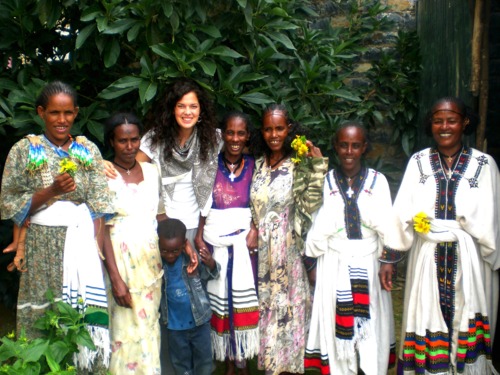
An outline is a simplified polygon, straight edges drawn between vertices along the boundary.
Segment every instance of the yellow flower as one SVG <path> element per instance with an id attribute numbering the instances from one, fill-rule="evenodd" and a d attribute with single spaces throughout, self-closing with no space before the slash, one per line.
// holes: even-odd
<path id="1" fill-rule="evenodd" d="M 295 139 L 292 141 L 291 145 L 292 149 L 296 152 L 295 158 L 291 158 L 292 162 L 296 164 L 300 163 L 305 155 L 309 152 L 309 148 L 306 144 L 307 140 L 305 136 L 303 136 L 297 135 Z"/>
<path id="2" fill-rule="evenodd" d="M 427 234 L 430 230 L 430 221 L 428 217 L 424 212 L 419 212 L 421 213 L 416 214 L 413 219 L 414 224 L 413 225 L 416 232 Z"/>
<path id="3" fill-rule="evenodd" d="M 69 158 L 62 158 L 60 162 L 60 168 L 59 173 L 61 174 L 68 173 L 73 179 L 78 169 L 77 165 Z"/>

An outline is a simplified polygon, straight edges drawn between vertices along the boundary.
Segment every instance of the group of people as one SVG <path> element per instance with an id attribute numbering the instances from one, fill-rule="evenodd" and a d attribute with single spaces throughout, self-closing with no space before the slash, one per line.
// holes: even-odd
<path id="1" fill-rule="evenodd" d="M 426 116 L 425 129 L 436 145 L 412 155 L 393 205 L 386 176 L 364 165 L 363 158 L 369 148 L 366 129 L 358 122 L 344 122 L 331 140 L 338 157 L 338 166 L 328 172 L 328 162 L 283 105 L 274 104 L 264 109 L 260 130 L 255 132 L 247 114 L 230 111 L 218 125 L 210 97 L 195 81 L 180 78 L 170 86 L 158 104 L 144 134 L 141 120 L 131 113 L 116 113 L 106 123 L 105 142 L 113 151 L 112 160 L 105 162 L 96 146 L 84 137 L 73 138 L 69 132 L 78 112 L 76 92 L 62 81 L 47 84 L 36 103 L 37 114 L 45 121 L 45 134 L 28 136 L 16 144 L 9 154 L 3 175 L 1 197 L 2 218 L 15 221 L 14 241 L 5 251 L 17 251 L 13 266 L 21 272 L 16 328 L 24 328 L 31 338 L 38 334 L 32 324 L 49 305 L 45 297 L 46 290 L 83 311 L 88 305 L 109 309 L 109 333 L 101 322 L 89 322 L 89 330 L 99 349 L 99 356 L 83 351 L 75 359 L 79 367 L 98 374 L 97 365 L 113 374 L 209 374 L 214 370 L 213 359 L 226 362 L 226 375 L 249 373 L 247 360 L 257 356 L 257 366 L 268 375 L 302 373 L 312 367 L 324 374 L 385 374 L 397 358 L 391 292 L 395 265 L 408 255 L 404 311 L 397 374 L 495 374 L 491 359 L 498 304 L 499 233 L 498 220 L 500 175 L 492 157 L 463 144 L 463 135 L 473 131 L 478 120 L 458 98 L 439 99 Z"/>

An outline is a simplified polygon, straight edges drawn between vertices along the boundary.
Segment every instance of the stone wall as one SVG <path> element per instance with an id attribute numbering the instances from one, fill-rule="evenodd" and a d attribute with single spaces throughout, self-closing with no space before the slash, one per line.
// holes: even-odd
<path id="1" fill-rule="evenodd" d="M 393 27 L 386 31 L 373 36 L 361 58 L 356 64 L 357 77 L 350 79 L 349 83 L 360 87 L 368 86 L 363 73 L 371 68 L 371 63 L 379 59 L 382 53 L 391 51 L 394 45 L 395 39 L 399 30 L 416 30 L 416 0 L 381 0 L 381 4 L 389 7 L 389 11 L 384 14 L 393 22 Z M 369 136 L 372 143 L 372 149 L 368 156 L 369 165 L 378 159 L 383 160 L 382 171 L 389 177 L 394 197 L 399 185 L 400 179 L 406 165 L 407 159 L 399 144 L 391 144 L 390 140 L 392 132 L 390 123 L 387 122 L 384 126 L 369 129 Z M 318 0 L 314 3 L 321 18 L 315 26 L 320 28 L 324 23 L 329 22 L 336 27 L 347 25 L 346 10 L 346 0 Z M 359 4 L 367 1 L 358 0 Z"/>

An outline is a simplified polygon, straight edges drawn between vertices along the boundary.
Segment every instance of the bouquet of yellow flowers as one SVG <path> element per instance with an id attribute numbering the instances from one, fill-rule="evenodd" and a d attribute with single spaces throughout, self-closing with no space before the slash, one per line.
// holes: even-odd
<path id="1" fill-rule="evenodd" d="M 427 234 L 430 230 L 430 221 L 428 217 L 424 212 L 419 212 L 421 213 L 416 214 L 413 219 L 414 224 L 413 225 L 416 232 Z"/>
<path id="2" fill-rule="evenodd" d="M 73 179 L 78 169 L 78 168 L 76 164 L 69 158 L 62 158 L 59 163 L 60 167 L 59 173 L 61 174 L 68 173 Z"/>
<path id="3" fill-rule="evenodd" d="M 309 148 L 306 144 L 307 139 L 304 135 L 300 136 L 301 135 L 297 135 L 295 139 L 292 141 L 291 146 L 292 148 L 295 152 L 295 157 L 292 157 L 291 159 L 293 163 L 297 164 L 301 162 L 306 154 L 309 152 Z"/>

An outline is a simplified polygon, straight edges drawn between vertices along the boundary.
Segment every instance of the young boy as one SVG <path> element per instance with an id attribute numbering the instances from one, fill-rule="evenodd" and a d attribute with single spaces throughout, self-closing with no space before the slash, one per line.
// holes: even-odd
<path id="1" fill-rule="evenodd" d="M 212 312 L 206 289 L 206 282 L 210 279 L 218 277 L 220 268 L 207 250 L 201 250 L 200 255 L 202 262 L 192 274 L 188 274 L 189 257 L 185 253 L 185 247 L 191 247 L 190 243 L 186 238 L 186 227 L 179 219 L 169 219 L 158 223 L 159 249 L 163 260 L 164 278 L 165 283 L 162 290 L 161 313 L 161 324 L 167 324 L 168 333 L 169 355 L 176 375 L 210 375 L 213 368 L 210 329 L 210 320 Z"/>

